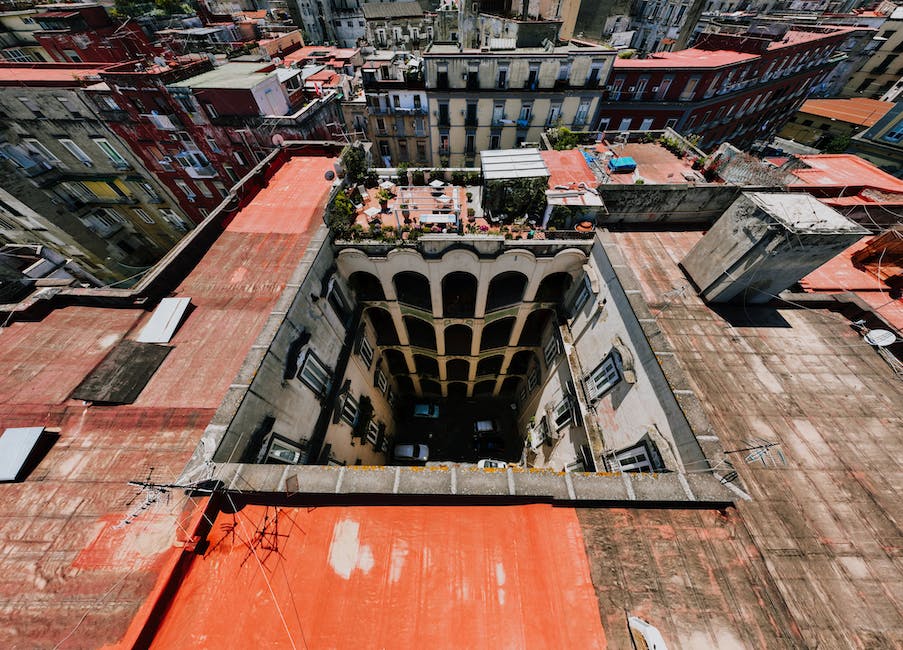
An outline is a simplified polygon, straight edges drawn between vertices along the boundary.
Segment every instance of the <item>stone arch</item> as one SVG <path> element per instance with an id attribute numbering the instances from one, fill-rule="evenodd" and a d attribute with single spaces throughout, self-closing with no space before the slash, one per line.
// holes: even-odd
<path id="1" fill-rule="evenodd" d="M 420 273 L 413 271 L 402 271 L 394 275 L 393 279 L 397 300 L 402 303 L 428 311 L 432 311 L 432 304 L 429 279 Z"/>
<path id="2" fill-rule="evenodd" d="M 446 362 L 446 378 L 450 380 L 466 380 L 469 378 L 470 364 L 467 360 L 461 359 L 451 359 Z"/>
<path id="3" fill-rule="evenodd" d="M 474 318 L 478 283 L 476 276 L 470 273 L 459 271 L 455 271 L 444 276 L 442 280 L 443 316 L 447 318 Z"/>
<path id="4" fill-rule="evenodd" d="M 470 355 L 472 343 L 472 329 L 466 325 L 460 324 L 454 324 L 447 327 L 444 332 L 445 346 L 445 355 Z"/>
<path id="5" fill-rule="evenodd" d="M 349 278 L 348 282 L 356 297 L 360 301 L 381 301 L 385 300 L 385 293 L 381 282 L 377 276 L 366 271 L 355 271 Z"/>
<path id="6" fill-rule="evenodd" d="M 552 319 L 554 315 L 552 311 L 547 309 L 542 309 L 531 312 L 528 316 L 521 331 L 517 346 L 521 347 L 534 346 L 541 346 L 543 333 Z"/>
<path id="7" fill-rule="evenodd" d="M 480 351 L 482 351 L 509 346 L 511 335 L 515 320 L 512 316 L 494 321 L 485 326 L 483 330 L 480 345 Z"/>
<path id="8" fill-rule="evenodd" d="M 369 307 L 365 312 L 376 334 L 377 345 L 398 345 L 399 341 L 394 322 L 390 313 L 385 309 L 378 307 Z"/>
<path id="9" fill-rule="evenodd" d="M 493 276 L 489 284 L 486 303 L 487 312 L 517 304 L 522 301 L 527 286 L 528 278 L 523 273 L 516 271 L 506 271 Z"/>
<path id="10" fill-rule="evenodd" d="M 436 351 L 436 340 L 435 331 L 432 324 L 418 318 L 410 316 L 404 316 L 403 319 L 408 335 L 408 339 L 411 346 L 423 348 Z"/>

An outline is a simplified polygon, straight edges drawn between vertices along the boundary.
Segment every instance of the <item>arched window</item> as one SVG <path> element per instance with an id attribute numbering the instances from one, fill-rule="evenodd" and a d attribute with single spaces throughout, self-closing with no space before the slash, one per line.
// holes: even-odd
<path id="1" fill-rule="evenodd" d="M 370 320 L 374 330 L 376 333 L 377 345 L 398 345 L 399 341 L 393 320 L 388 311 L 379 307 L 371 307 L 366 310 L 366 315 Z"/>
<path id="2" fill-rule="evenodd" d="M 488 289 L 486 308 L 486 312 L 517 304 L 522 300 L 527 283 L 527 278 L 523 273 L 512 271 L 500 273 L 491 279 Z"/>
<path id="3" fill-rule="evenodd" d="M 436 339 L 434 329 L 432 325 L 418 318 L 409 316 L 405 316 L 403 320 L 408 333 L 408 337 L 410 345 L 436 351 Z"/>
<path id="4" fill-rule="evenodd" d="M 428 311 L 432 311 L 432 306 L 429 281 L 425 276 L 419 273 L 411 271 L 404 271 L 396 274 L 393 279 L 397 298 L 399 302 L 406 304 Z"/>
<path id="5" fill-rule="evenodd" d="M 349 283 L 355 295 L 359 301 L 366 301 L 385 300 L 385 294 L 380 280 L 374 275 L 368 272 L 359 271 L 351 274 L 349 278 Z"/>
<path id="6" fill-rule="evenodd" d="M 450 355 L 470 355 L 472 342 L 472 331 L 470 327 L 460 324 L 455 324 L 447 327 L 444 332 L 445 338 L 445 354 Z"/>
<path id="7" fill-rule="evenodd" d="M 445 276 L 442 281 L 443 311 L 443 316 L 447 318 L 469 318 L 474 317 L 477 288 L 477 278 L 471 274 L 464 272 L 454 272 Z"/>
<path id="8" fill-rule="evenodd" d="M 492 322 L 483 329 L 480 347 L 481 351 L 508 346 L 510 341 L 512 329 L 515 321 L 515 318 L 505 318 Z"/>

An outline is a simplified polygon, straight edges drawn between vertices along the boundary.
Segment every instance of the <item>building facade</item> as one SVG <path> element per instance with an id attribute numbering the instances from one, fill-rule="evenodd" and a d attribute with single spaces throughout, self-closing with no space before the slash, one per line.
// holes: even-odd
<path id="1" fill-rule="evenodd" d="M 693 49 L 660 54 L 646 59 L 617 59 L 604 91 L 595 123 L 597 131 L 651 130 L 671 127 L 683 134 L 699 136 L 702 148 L 710 148 L 728 140 L 740 147 L 771 137 L 805 100 L 809 90 L 826 74 L 837 59 L 835 52 L 851 28 L 824 28 L 819 31 L 788 30 L 777 40 L 742 34 L 710 34 Z"/>
<path id="2" fill-rule="evenodd" d="M 903 75 L 903 7 L 897 7 L 881 27 L 876 37 L 877 47 L 861 68 L 851 76 L 843 91 L 845 96 L 862 96 L 874 99 L 879 99 L 896 84 Z"/>
<path id="3" fill-rule="evenodd" d="M 107 68 L 101 75 L 107 84 L 91 90 L 97 103 L 109 108 L 103 113 L 111 128 L 137 152 L 146 168 L 152 171 L 179 198 L 192 221 L 200 222 L 221 202 L 233 185 L 278 144 L 278 138 L 326 140 L 331 138 L 330 124 L 339 121 L 339 111 L 334 91 L 312 98 L 301 90 L 283 85 L 272 63 L 230 63 L 215 69 L 206 57 L 187 57 L 158 66 L 125 63 Z M 285 84 L 295 83 L 296 75 L 286 75 Z"/>
<path id="4" fill-rule="evenodd" d="M 586 129 L 598 109 L 600 94 L 612 67 L 616 51 L 600 46 L 572 42 L 565 46 L 503 50 L 464 50 L 448 45 L 434 45 L 424 52 L 425 78 L 429 101 L 431 159 L 432 165 L 474 166 L 480 150 L 515 148 L 526 142 L 539 142 L 541 131 L 552 126 L 565 126 L 579 130 Z"/>
<path id="5" fill-rule="evenodd" d="M 8 243 L 45 244 L 58 250 L 101 279 L 118 280 L 132 276 L 159 260 L 191 226 L 175 197 L 147 172 L 143 162 L 100 115 L 109 107 L 95 104 L 83 88 L 100 82 L 98 66 L 62 64 L 7 64 L 0 66 L 0 156 L 0 173 L 4 190 L 1 228 Z"/>

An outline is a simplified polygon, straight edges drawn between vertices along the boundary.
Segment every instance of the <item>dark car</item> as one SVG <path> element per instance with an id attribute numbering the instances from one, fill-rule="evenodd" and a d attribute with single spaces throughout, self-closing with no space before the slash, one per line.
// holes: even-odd
<path id="1" fill-rule="evenodd" d="M 481 456 L 490 456 L 495 453 L 504 452 L 506 447 L 503 439 L 497 436 L 482 436 L 475 439 L 473 444 L 474 450 Z"/>

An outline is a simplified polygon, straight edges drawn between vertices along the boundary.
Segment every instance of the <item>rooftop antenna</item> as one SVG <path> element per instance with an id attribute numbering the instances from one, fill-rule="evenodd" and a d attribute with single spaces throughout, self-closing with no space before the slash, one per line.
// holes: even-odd
<path id="1" fill-rule="evenodd" d="M 781 451 L 779 442 L 772 442 L 759 438 L 745 441 L 748 446 L 733 450 L 725 450 L 723 454 L 746 454 L 744 458 L 748 464 L 761 461 L 764 466 L 768 466 L 786 465 L 786 459 Z"/>

